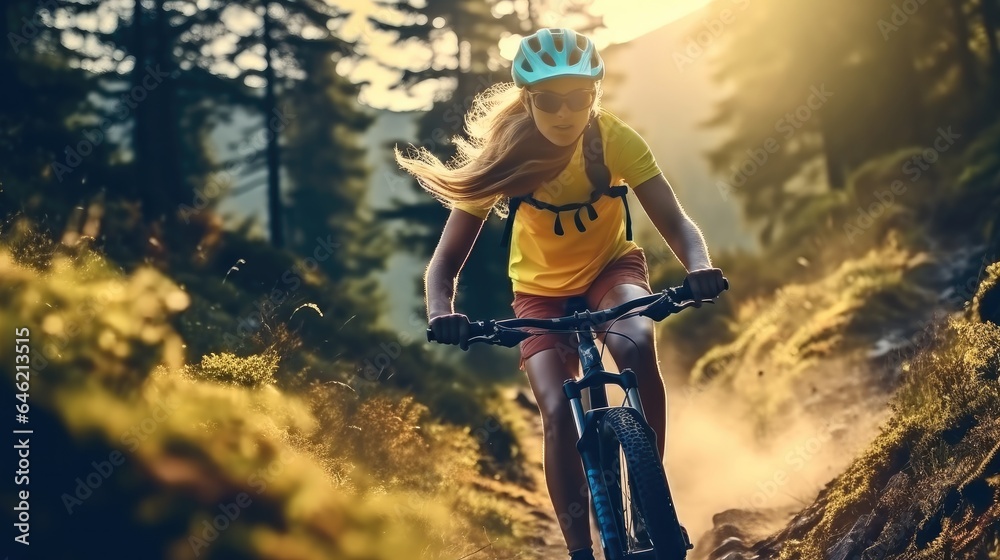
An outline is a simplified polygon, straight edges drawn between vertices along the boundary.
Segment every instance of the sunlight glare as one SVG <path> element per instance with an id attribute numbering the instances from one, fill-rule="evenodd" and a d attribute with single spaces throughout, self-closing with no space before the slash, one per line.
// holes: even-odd
<path id="1" fill-rule="evenodd" d="M 596 15 L 603 16 L 604 22 L 608 29 L 610 42 L 621 43 L 629 41 L 665 25 L 709 4 L 711 0 L 676 0 L 661 2 L 651 2 L 647 0 L 595 0 L 590 9 Z"/>
<path id="2" fill-rule="evenodd" d="M 648 0 L 595 0 L 589 9 L 590 13 L 602 17 L 606 28 L 590 34 L 599 50 L 611 44 L 625 43 L 670 23 L 708 4 L 712 0 L 677 0 L 662 2 L 652 2 Z M 512 60 L 523 36 L 518 34 L 503 37 L 498 44 L 501 56 L 507 60 Z M 546 11 L 539 16 L 542 25 L 554 27 L 573 24 L 568 17 L 561 19 L 554 11 Z"/>
<path id="3" fill-rule="evenodd" d="M 262 26 L 262 19 L 260 15 L 239 5 L 234 4 L 230 4 L 222 12 L 220 18 L 223 22 L 227 30 L 242 36 L 247 36 L 256 31 Z"/>
<path id="4" fill-rule="evenodd" d="M 241 52 L 234 58 L 233 62 L 241 68 L 246 69 L 262 71 L 268 66 L 264 57 L 258 54 L 246 50 Z"/>
<path id="5" fill-rule="evenodd" d="M 362 39 L 362 44 L 355 47 L 357 53 L 364 55 L 367 60 L 361 64 L 349 64 L 343 61 L 338 66 L 337 71 L 355 82 L 368 81 L 360 98 L 363 103 L 376 108 L 398 111 L 421 110 L 431 107 L 432 98 L 421 99 L 421 95 L 441 91 L 436 87 L 427 85 L 410 88 L 408 95 L 397 90 L 391 81 L 383 81 L 400 74 L 394 71 L 379 71 L 371 64 L 392 61 L 392 66 L 416 70 L 428 65 L 434 69 L 455 67 L 458 49 L 447 43 L 457 39 L 450 30 L 432 39 L 430 53 L 418 47 L 419 43 L 393 45 L 393 34 L 374 31 L 364 17 L 378 12 L 380 19 L 391 17 L 378 8 L 369 5 L 359 7 L 341 30 L 341 35 L 345 40 Z M 588 10 L 592 14 L 603 18 L 606 28 L 595 32 L 591 35 L 599 50 L 611 44 L 625 43 L 670 23 L 706 6 L 712 0 L 669 0 L 658 2 L 647 0 L 595 0 Z M 555 27 L 579 24 L 579 15 L 562 15 L 556 10 L 540 9 L 537 17 L 541 25 Z M 507 34 L 498 41 L 499 55 L 508 61 L 512 60 L 523 34 Z M 503 0 L 492 6 L 494 16 L 525 12 L 528 5 L 524 0 Z M 432 20 L 432 27 L 439 29 L 446 28 L 447 21 L 439 16 Z M 489 67 L 493 70 L 497 63 L 492 62 Z"/>

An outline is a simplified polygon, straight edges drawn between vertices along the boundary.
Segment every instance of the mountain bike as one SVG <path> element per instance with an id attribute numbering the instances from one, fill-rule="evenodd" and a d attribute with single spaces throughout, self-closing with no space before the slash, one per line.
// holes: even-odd
<path id="1" fill-rule="evenodd" d="M 570 402 L 579 439 L 576 446 L 581 456 L 590 493 L 591 504 L 606 560 L 683 560 L 693 545 L 678 519 L 663 466 L 659 458 L 655 434 L 646 421 L 639 396 L 636 374 L 629 367 L 616 374 L 605 370 L 595 343 L 597 331 L 594 326 L 612 322 L 601 332 L 616 334 L 611 330 L 615 321 L 634 316 L 647 316 L 657 321 L 696 304 L 686 281 L 684 285 L 628 301 L 618 306 L 600 311 L 589 311 L 583 298 L 571 298 L 567 306 L 568 316 L 546 319 L 527 318 L 471 322 L 469 344 L 480 343 L 512 347 L 531 336 L 548 333 L 574 333 L 583 372 L 581 379 L 564 381 L 563 392 Z M 625 394 L 625 401 L 619 406 L 609 406 L 605 387 L 608 383 L 619 386 Z M 433 341 L 433 332 L 427 328 L 427 341 Z M 710 298 L 702 303 L 715 303 Z"/>

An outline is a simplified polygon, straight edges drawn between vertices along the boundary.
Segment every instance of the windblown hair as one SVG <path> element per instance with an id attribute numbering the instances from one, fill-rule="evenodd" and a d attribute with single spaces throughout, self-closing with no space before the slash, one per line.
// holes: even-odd
<path id="1" fill-rule="evenodd" d="M 530 102 L 527 89 L 505 82 L 493 86 L 476 96 L 471 108 L 465 116 L 465 138 L 458 136 L 451 138 L 458 152 L 446 165 L 425 148 L 412 148 L 405 156 L 398 148 L 394 149 L 396 161 L 405 170 L 416 177 L 422 187 L 448 206 L 454 203 L 486 204 L 503 195 L 495 206 L 499 215 L 507 216 L 507 197 L 526 195 L 536 191 L 544 182 L 554 180 L 568 164 L 576 147 L 575 143 L 565 147 L 554 145 L 543 136 L 534 123 L 528 107 Z M 596 115 L 599 109 L 601 90 L 599 84 L 592 114 Z"/>

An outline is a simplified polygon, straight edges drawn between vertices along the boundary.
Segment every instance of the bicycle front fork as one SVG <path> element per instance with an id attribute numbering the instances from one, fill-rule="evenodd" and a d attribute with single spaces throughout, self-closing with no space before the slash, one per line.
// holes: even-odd
<path id="1" fill-rule="evenodd" d="M 619 551 L 624 550 L 624 538 L 616 520 L 610 485 L 617 482 L 618 473 L 604 472 L 600 454 L 599 431 L 600 421 L 608 410 L 605 384 L 612 383 L 619 386 L 625 391 L 627 403 L 644 417 L 635 373 L 629 368 L 615 375 L 605 371 L 591 371 L 579 381 L 569 380 L 564 383 L 564 393 L 570 401 L 572 411 L 578 434 L 577 448 L 580 453 L 603 548 L 609 560 L 622 560 Z M 588 390 L 591 402 L 589 407 L 585 408 L 582 402 L 582 390 Z"/>
<path id="2" fill-rule="evenodd" d="M 635 408 L 645 420 L 645 416 L 638 389 L 637 377 L 633 370 L 626 368 L 621 373 L 615 374 L 604 371 L 588 373 L 581 381 L 567 380 L 564 384 L 564 393 L 569 400 L 575 424 L 577 429 L 578 437 L 582 437 L 586 427 L 587 413 L 596 410 L 603 409 L 608 407 L 605 385 L 610 383 L 620 386 L 625 393 L 628 406 Z M 586 409 L 582 402 L 582 393 L 584 389 L 588 390 L 590 399 L 590 406 Z"/>

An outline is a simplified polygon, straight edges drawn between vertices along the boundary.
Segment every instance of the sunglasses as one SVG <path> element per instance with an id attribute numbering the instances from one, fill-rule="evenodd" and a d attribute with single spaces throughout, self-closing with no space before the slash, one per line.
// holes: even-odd
<path id="1" fill-rule="evenodd" d="M 576 112 L 589 108 L 594 101 L 595 95 L 595 89 L 578 89 L 562 95 L 547 91 L 529 91 L 528 93 L 531 98 L 533 105 L 538 109 L 547 113 L 557 113 L 565 102 L 570 111 Z"/>

